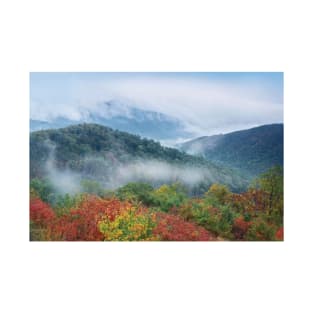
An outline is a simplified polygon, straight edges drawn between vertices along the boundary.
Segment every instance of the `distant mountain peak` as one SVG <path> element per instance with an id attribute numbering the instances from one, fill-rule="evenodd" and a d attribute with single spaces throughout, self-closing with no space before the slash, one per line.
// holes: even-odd
<path id="1" fill-rule="evenodd" d="M 184 123 L 178 119 L 159 112 L 141 109 L 129 103 L 116 100 L 98 102 L 95 106 L 88 108 L 81 108 L 79 114 L 80 118 L 76 119 L 68 118 L 62 115 L 45 120 L 30 119 L 30 131 L 42 130 L 52 128 L 59 128 L 82 123 L 95 123 L 115 129 L 158 140 L 182 138 L 190 138 L 192 134 L 190 132 L 186 131 Z"/>

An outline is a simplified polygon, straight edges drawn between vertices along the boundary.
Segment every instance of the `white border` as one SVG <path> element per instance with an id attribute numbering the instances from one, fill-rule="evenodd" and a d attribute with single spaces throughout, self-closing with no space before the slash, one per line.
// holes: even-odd
<path id="1" fill-rule="evenodd" d="M 1 277 L 2 297 L 0 308 L 2 312 L 92 312 L 102 310 L 109 312 L 283 312 L 289 311 L 312 312 L 309 284 L 312 280 L 312 202 L 309 197 L 311 193 L 312 133 L 309 107 L 313 104 L 311 91 L 312 51 L 310 44 L 312 20 L 308 1 L 182 1 L 58 1 L 30 1 L 3 1 L 0 6 L 1 58 L 1 133 L 2 197 L 1 214 Z M 285 71 L 285 221 L 286 231 L 284 243 L 46 243 L 28 243 L 28 141 L 29 91 L 28 80 L 30 71 Z"/>

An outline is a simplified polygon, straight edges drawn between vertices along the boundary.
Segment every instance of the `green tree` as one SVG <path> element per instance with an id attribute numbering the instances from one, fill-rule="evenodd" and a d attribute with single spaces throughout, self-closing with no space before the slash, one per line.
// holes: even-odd
<path id="1" fill-rule="evenodd" d="M 80 183 L 82 189 L 82 193 L 83 192 L 91 194 L 94 194 L 99 196 L 103 196 L 104 194 L 104 190 L 102 186 L 101 186 L 99 182 L 93 180 L 83 179 Z"/>
<path id="2" fill-rule="evenodd" d="M 52 184 L 46 179 L 42 180 L 38 178 L 35 178 L 31 180 L 30 185 L 30 191 L 34 194 L 35 194 L 39 196 L 41 200 L 50 204 L 54 204 L 56 199 L 56 191 Z"/>
<path id="3" fill-rule="evenodd" d="M 231 194 L 229 190 L 225 185 L 217 184 L 212 184 L 208 191 L 205 194 L 206 198 L 212 201 L 213 203 L 211 204 L 218 205 L 216 204 L 224 205 L 228 199 L 229 195 Z"/>
<path id="4" fill-rule="evenodd" d="M 167 212 L 172 208 L 181 206 L 187 199 L 187 195 L 185 189 L 182 185 L 178 183 L 173 183 L 175 184 L 168 185 L 164 184 L 159 188 L 153 191 L 152 195 L 153 197 L 153 202 L 154 206 L 162 210 L 163 211 Z"/>
<path id="5" fill-rule="evenodd" d="M 257 188 L 262 190 L 266 192 L 268 196 L 267 197 L 267 210 L 269 215 L 281 217 L 282 219 L 283 213 L 283 168 L 280 166 L 275 166 L 264 173 L 255 181 L 253 185 Z"/>
<path id="6" fill-rule="evenodd" d="M 117 197 L 121 200 L 128 200 L 136 202 L 141 202 L 146 205 L 150 205 L 152 201 L 152 195 L 153 187 L 150 185 L 146 183 L 140 182 L 131 182 L 118 189 L 116 193 Z"/>

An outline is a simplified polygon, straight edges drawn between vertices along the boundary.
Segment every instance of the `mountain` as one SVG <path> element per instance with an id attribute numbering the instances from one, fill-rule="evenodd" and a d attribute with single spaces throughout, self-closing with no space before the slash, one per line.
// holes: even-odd
<path id="1" fill-rule="evenodd" d="M 79 123 L 79 122 L 65 118 L 61 117 L 57 117 L 49 121 L 44 121 L 40 120 L 30 119 L 30 132 L 35 131 L 47 129 L 57 128 L 61 128 Z"/>
<path id="2" fill-rule="evenodd" d="M 114 101 L 110 101 L 106 102 L 102 102 L 91 108 L 81 108 L 79 118 L 74 119 L 72 118 L 62 116 L 52 117 L 47 117 L 46 120 L 34 119 L 30 119 L 30 132 L 40 130 L 65 127 L 71 125 L 86 123 L 94 123 L 145 137 L 157 140 L 184 138 L 189 138 L 193 135 L 185 129 L 184 124 L 179 120 L 158 112 L 143 110 L 122 102 Z"/>
<path id="3" fill-rule="evenodd" d="M 155 186 L 171 182 L 181 182 L 194 194 L 205 192 L 212 183 L 220 183 L 228 185 L 234 191 L 243 190 L 247 185 L 248 181 L 236 171 L 213 163 L 201 157 L 192 156 L 173 148 L 164 147 L 158 142 L 95 124 L 81 124 L 59 129 L 52 129 L 33 132 L 30 135 L 30 172 L 31 178 L 48 178 L 53 181 L 64 190 L 73 185 L 81 179 L 97 180 L 106 188 L 113 189 L 131 181 L 145 181 L 151 183 Z"/>
<path id="4" fill-rule="evenodd" d="M 220 135 L 200 137 L 190 141 L 182 143 L 178 147 L 180 150 L 193 155 L 201 156 L 209 160 L 216 162 L 221 165 L 236 168 L 251 176 L 257 175 L 265 171 L 269 168 L 275 165 L 279 165 L 283 166 L 283 124 L 271 124 L 240 131 Z"/>

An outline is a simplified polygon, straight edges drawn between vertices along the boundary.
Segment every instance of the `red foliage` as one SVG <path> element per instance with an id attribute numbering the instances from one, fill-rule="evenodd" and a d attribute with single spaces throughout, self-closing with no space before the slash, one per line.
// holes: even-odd
<path id="1" fill-rule="evenodd" d="M 284 240 L 284 228 L 282 227 L 280 227 L 276 233 L 275 237 L 276 237 L 277 240 L 282 241 Z"/>
<path id="2" fill-rule="evenodd" d="M 251 222 L 244 221 L 243 217 L 239 217 L 235 219 L 232 228 L 232 232 L 234 235 L 236 240 L 243 240 L 251 224 Z"/>
<path id="3" fill-rule="evenodd" d="M 81 241 L 85 241 L 102 240 L 102 236 L 97 227 L 97 222 L 95 218 L 92 214 L 86 214 L 86 212 L 80 212 L 80 209 L 77 213 L 71 212 L 58 218 L 56 222 L 50 226 L 51 240 Z"/>
<path id="4" fill-rule="evenodd" d="M 197 225 L 193 223 L 184 221 L 181 217 L 169 214 L 163 213 L 157 213 L 157 225 L 154 230 L 154 234 L 158 236 L 163 240 L 170 241 L 205 241 L 216 240 L 215 236 L 202 227 Z"/>
<path id="5" fill-rule="evenodd" d="M 65 214 L 58 218 L 55 222 L 50 225 L 51 240 L 81 241 L 97 241 L 105 239 L 103 235 L 99 230 L 98 225 L 99 222 L 104 216 L 113 221 L 115 217 L 128 208 L 130 204 L 121 202 L 116 199 L 106 200 L 93 196 L 89 196 L 81 204 L 79 208 L 71 210 L 69 214 Z"/>
<path id="6" fill-rule="evenodd" d="M 30 201 L 30 220 L 36 224 L 36 225 L 44 227 L 51 223 L 55 218 L 55 214 L 51 207 L 40 199 L 38 198 L 32 198 Z"/>
<path id="7" fill-rule="evenodd" d="M 238 210 L 243 210 L 245 209 L 247 200 L 244 194 L 238 194 L 235 193 L 231 194 L 229 202 L 232 206 Z"/>
<path id="8" fill-rule="evenodd" d="M 268 200 L 268 194 L 264 191 L 255 189 L 251 189 L 241 194 L 232 194 L 230 198 L 229 202 L 232 206 L 238 210 L 252 214 L 256 213 L 258 211 L 264 211 L 266 208 Z"/>
<path id="9" fill-rule="evenodd" d="M 104 215 L 109 218 L 110 221 L 114 221 L 115 217 L 119 215 L 126 210 L 131 206 L 128 202 L 122 202 L 117 199 L 102 199 L 98 197 L 94 196 L 89 196 L 84 200 L 80 206 L 82 211 L 88 211 L 89 214 L 92 214 L 99 217 Z M 73 211 L 77 213 L 77 210 Z"/>

